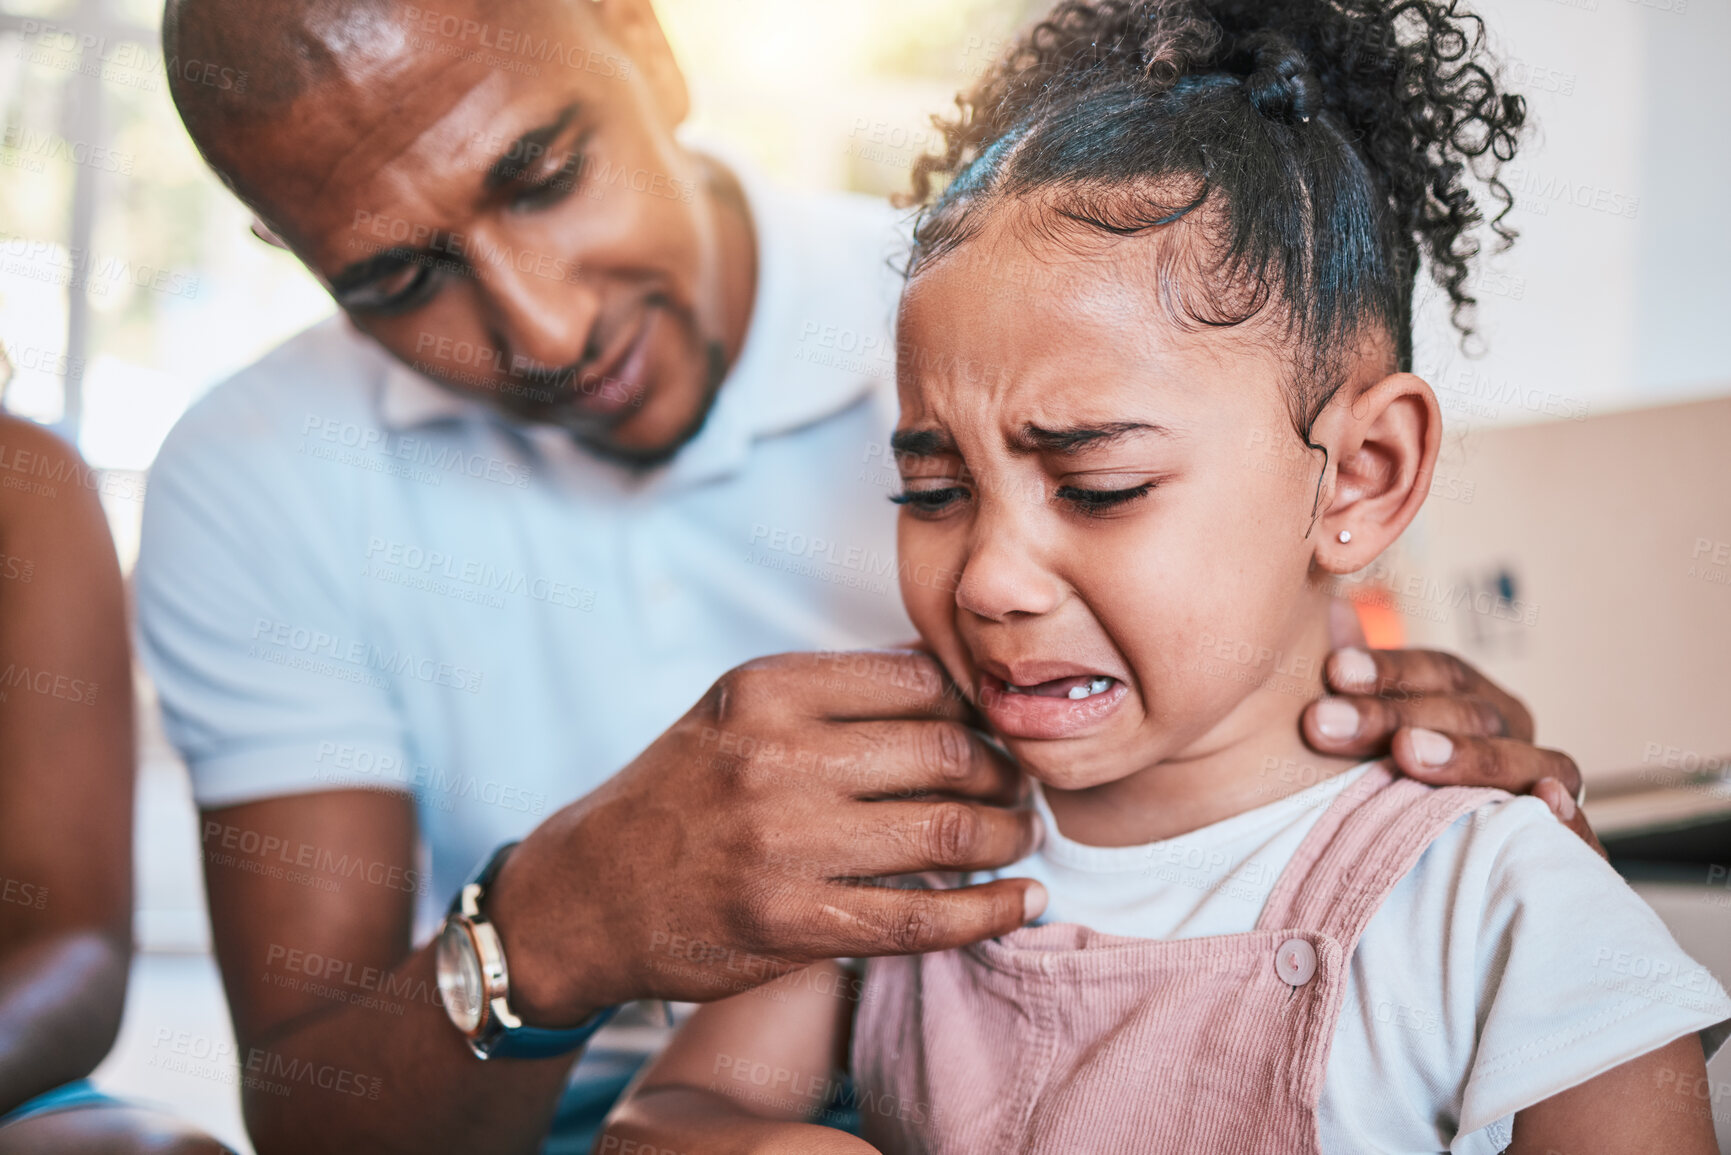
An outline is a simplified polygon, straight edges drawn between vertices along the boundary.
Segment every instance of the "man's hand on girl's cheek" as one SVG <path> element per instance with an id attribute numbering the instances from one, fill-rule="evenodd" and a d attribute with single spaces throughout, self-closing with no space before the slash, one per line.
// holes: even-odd
<path id="1" fill-rule="evenodd" d="M 1306 742 L 1322 754 L 1367 757 L 1391 755 L 1401 772 L 1431 784 L 1491 786 L 1541 798 L 1560 819 L 1599 852 L 1604 853 L 1575 801 L 1583 779 L 1568 754 L 1535 746 L 1532 716 L 1521 702 L 1452 654 L 1421 650 L 1369 650 L 1343 602 L 1336 605 L 1336 648 L 1325 666 L 1330 695 L 1308 705 L 1301 724 Z"/>

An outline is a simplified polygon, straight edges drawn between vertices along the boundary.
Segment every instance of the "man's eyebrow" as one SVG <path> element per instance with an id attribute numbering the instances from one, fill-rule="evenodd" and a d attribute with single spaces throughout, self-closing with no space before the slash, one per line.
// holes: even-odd
<path id="1" fill-rule="evenodd" d="M 489 192 L 518 179 L 549 146 L 580 112 L 580 103 L 572 102 L 560 110 L 553 121 L 528 131 L 516 138 L 490 166 L 483 180 Z M 330 278 L 331 291 L 339 295 L 365 285 L 378 278 L 397 271 L 405 264 L 426 261 L 434 249 L 397 246 L 351 263 Z"/>
<path id="2" fill-rule="evenodd" d="M 1012 446 L 1019 451 L 1066 454 L 1078 452 L 1083 449 L 1112 444 L 1126 438 L 1143 434 L 1162 436 L 1174 436 L 1173 430 L 1157 424 L 1138 422 L 1116 422 L 1097 426 L 1046 429 L 1029 424 L 1012 440 Z"/>
<path id="3" fill-rule="evenodd" d="M 939 430 L 897 430 L 890 439 L 890 447 L 897 456 L 903 455 L 920 458 L 955 452 L 955 444 L 948 435 Z"/>
<path id="4" fill-rule="evenodd" d="M 527 171 L 533 167 L 534 161 L 546 152 L 552 143 L 577 115 L 581 104 L 574 102 L 562 108 L 553 121 L 523 133 L 507 146 L 503 152 L 490 166 L 485 177 L 485 187 L 490 192 L 516 181 Z"/>

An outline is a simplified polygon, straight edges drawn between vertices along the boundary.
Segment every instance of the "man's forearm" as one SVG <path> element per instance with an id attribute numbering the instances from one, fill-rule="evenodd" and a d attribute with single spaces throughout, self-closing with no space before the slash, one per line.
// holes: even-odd
<path id="1" fill-rule="evenodd" d="M 285 1032 L 240 1044 L 240 1077 L 248 1129 L 259 1155 L 295 1155 L 312 1150 L 421 1153 L 435 1151 L 535 1152 L 544 1141 L 574 1057 L 537 1061 L 499 1059 L 483 1062 L 471 1053 L 440 1005 L 430 945 L 380 980 L 374 996 L 290 1025 Z"/>
<path id="2" fill-rule="evenodd" d="M 0 950 L 0 1116 L 38 1094 L 88 1074 L 110 1049 L 119 1026 L 126 984 L 127 953 L 124 946 L 98 931 L 73 931 L 44 936 Z"/>

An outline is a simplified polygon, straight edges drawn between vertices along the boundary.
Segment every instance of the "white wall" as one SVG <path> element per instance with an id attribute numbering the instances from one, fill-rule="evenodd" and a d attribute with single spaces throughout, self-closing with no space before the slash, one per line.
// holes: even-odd
<path id="1" fill-rule="evenodd" d="M 1511 252 L 1489 262 L 1481 313 L 1488 350 L 1482 360 L 1463 357 L 1434 308 L 1423 325 L 1417 362 L 1437 387 L 1454 428 L 1605 411 L 1731 391 L 1731 108 L 1723 59 L 1731 48 L 1731 3 L 1726 0 L 1478 0 L 1514 88 L 1528 96 L 1533 128 L 1509 174 L 1518 199 L 1514 222 L 1523 234 Z"/>

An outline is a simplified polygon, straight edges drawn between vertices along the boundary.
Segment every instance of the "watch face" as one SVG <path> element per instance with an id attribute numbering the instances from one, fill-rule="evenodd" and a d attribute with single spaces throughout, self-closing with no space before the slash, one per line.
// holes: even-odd
<path id="1" fill-rule="evenodd" d="M 449 1017 L 465 1035 L 474 1035 L 483 1023 L 485 1004 L 485 985 L 477 952 L 466 928 L 453 919 L 447 922 L 437 941 L 435 956 L 438 986 Z"/>

